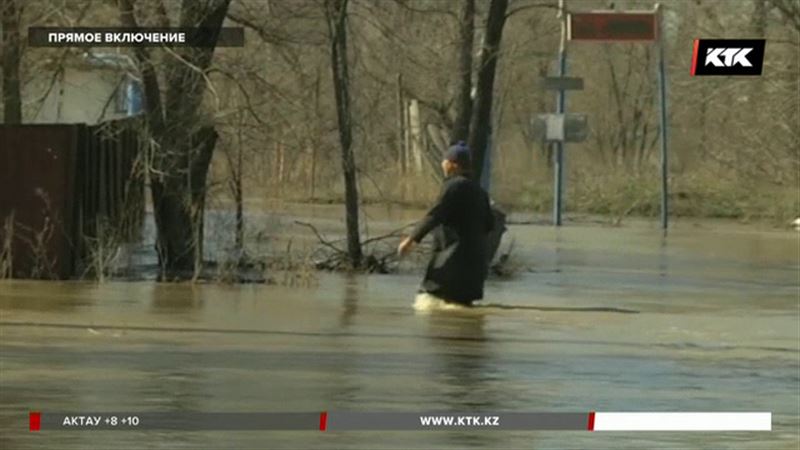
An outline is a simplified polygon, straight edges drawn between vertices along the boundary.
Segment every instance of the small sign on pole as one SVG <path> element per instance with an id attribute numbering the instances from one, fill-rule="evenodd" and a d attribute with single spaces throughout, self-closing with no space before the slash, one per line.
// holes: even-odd
<path id="1" fill-rule="evenodd" d="M 545 139 L 549 141 L 564 141 L 564 114 L 547 114 L 545 117 L 546 130 Z"/>
<path id="2" fill-rule="evenodd" d="M 581 142 L 585 141 L 589 134 L 588 119 L 587 114 L 577 113 L 571 113 L 566 115 L 566 119 L 564 124 L 565 130 L 564 129 L 565 140 L 568 142 Z"/>
<path id="3" fill-rule="evenodd" d="M 532 129 L 533 135 L 547 142 L 582 142 L 588 137 L 588 118 L 586 114 L 571 113 L 561 114 L 540 114 L 534 117 L 532 123 Z"/>

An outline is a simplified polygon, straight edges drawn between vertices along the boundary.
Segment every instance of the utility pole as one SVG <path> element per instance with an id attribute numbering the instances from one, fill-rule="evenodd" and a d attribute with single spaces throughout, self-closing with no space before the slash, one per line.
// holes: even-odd
<path id="1" fill-rule="evenodd" d="M 662 5 L 656 4 L 655 8 L 657 32 L 656 41 L 658 48 L 658 72 L 660 107 L 660 139 L 661 161 L 661 225 L 663 230 L 667 230 L 668 226 L 668 156 L 667 133 L 667 114 L 666 81 L 666 74 L 664 48 L 664 26 Z"/>
<path id="2" fill-rule="evenodd" d="M 562 139 L 561 141 L 556 142 L 556 151 L 554 157 L 554 191 L 553 214 L 553 224 L 556 226 L 562 226 L 562 214 L 564 159 L 564 153 L 565 143 Z M 567 55 L 566 51 L 567 31 L 567 15 L 566 11 L 565 0 L 559 0 L 558 8 L 558 15 L 561 25 L 561 33 L 559 49 L 559 77 L 566 77 L 566 63 Z M 562 87 L 557 94 L 557 114 L 565 114 L 566 105 L 565 102 L 565 91 Z"/>

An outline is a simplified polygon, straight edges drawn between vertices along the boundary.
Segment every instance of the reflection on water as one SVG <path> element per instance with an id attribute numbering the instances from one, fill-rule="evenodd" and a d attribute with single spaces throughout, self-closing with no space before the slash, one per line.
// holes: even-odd
<path id="1" fill-rule="evenodd" d="M 350 326 L 357 312 L 359 292 L 358 279 L 353 274 L 349 273 L 344 275 L 345 281 L 343 284 L 343 292 L 342 297 L 343 301 L 343 305 L 341 309 L 340 322 L 341 328 L 346 328 Z"/>
<path id="2" fill-rule="evenodd" d="M 452 411 L 471 411 L 494 410 L 496 399 L 492 399 L 488 388 L 493 370 L 487 363 L 491 351 L 484 332 L 485 318 L 480 315 L 465 314 L 455 317 L 449 314 L 436 311 L 427 317 L 431 347 L 436 358 L 436 366 L 430 375 L 437 378 L 447 391 L 442 409 Z"/>
<path id="3" fill-rule="evenodd" d="M 13 281 L 0 283 L 0 447 L 5 448 L 414 448 L 418 447 L 547 448 L 797 448 L 800 404 L 797 234 L 749 233 L 673 232 L 665 239 L 657 233 L 624 229 L 515 227 L 519 255 L 535 268 L 510 280 L 489 280 L 486 300 L 474 308 L 422 308 L 413 301 L 421 270 L 397 275 L 355 275 L 321 274 L 318 288 L 135 283 L 45 283 Z M 261 433 L 114 432 L 27 433 L 28 410 L 55 411 L 420 411 L 482 412 L 505 411 L 773 411 L 774 431 L 770 433 L 624 434 L 458 431 L 418 433 Z"/>
<path id="4" fill-rule="evenodd" d="M 668 253 L 667 242 L 668 244 L 667 235 L 666 229 L 661 239 L 661 243 L 659 251 L 659 265 L 658 263 L 659 275 L 662 277 L 666 277 L 668 273 Z"/>
<path id="5" fill-rule="evenodd" d="M 166 285 L 152 290 L 151 297 L 151 304 L 154 313 L 186 313 L 203 306 L 203 299 L 201 287 L 191 284 L 180 284 L 182 285 L 172 286 Z"/>
<path id="6" fill-rule="evenodd" d="M 27 280 L 4 281 L 0 280 L 0 291 L 3 295 L 4 305 L 7 309 L 1 312 L 5 314 L 12 314 L 16 311 L 59 313 L 69 313 L 93 306 L 94 299 L 91 293 L 95 288 L 93 284 L 85 283 L 54 281 L 45 283 L 37 281 Z"/>
<path id="7" fill-rule="evenodd" d="M 440 305 L 435 306 L 435 299 L 421 299 L 418 294 L 414 307 L 426 323 L 426 336 L 430 344 L 433 359 L 431 367 L 424 376 L 432 378 L 441 390 L 436 397 L 441 401 L 427 407 L 428 411 L 460 412 L 465 413 L 480 411 L 492 412 L 503 409 L 502 397 L 496 395 L 495 386 L 497 379 L 494 375 L 496 368 L 491 364 L 492 354 L 492 344 L 487 341 L 485 329 L 486 319 L 484 315 L 463 307 L 444 308 Z M 460 448 L 469 447 L 499 448 L 502 436 L 483 433 L 449 433 L 445 442 Z M 420 303 L 426 305 L 428 309 L 420 309 Z"/>

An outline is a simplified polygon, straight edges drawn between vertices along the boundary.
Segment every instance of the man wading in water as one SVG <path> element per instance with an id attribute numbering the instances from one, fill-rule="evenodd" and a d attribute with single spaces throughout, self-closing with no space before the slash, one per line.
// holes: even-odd
<path id="1" fill-rule="evenodd" d="M 469 149 L 462 141 L 448 149 L 441 164 L 445 179 L 439 198 L 436 203 L 408 237 L 401 242 L 397 250 L 400 255 L 406 254 L 430 232 L 434 232 L 433 250 L 419 293 L 431 295 L 446 302 L 469 305 L 483 297 L 483 288 L 488 269 L 487 252 L 487 235 L 492 229 L 494 221 L 487 194 L 477 183 L 469 178 L 471 171 L 471 161 Z"/>

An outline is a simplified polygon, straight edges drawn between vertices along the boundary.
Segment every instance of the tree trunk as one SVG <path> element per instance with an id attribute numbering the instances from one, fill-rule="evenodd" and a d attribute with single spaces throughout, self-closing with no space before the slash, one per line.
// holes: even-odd
<path id="1" fill-rule="evenodd" d="M 423 169 L 422 164 L 422 151 L 423 146 L 422 137 L 422 128 L 420 115 L 419 102 L 417 99 L 411 99 L 408 103 L 408 128 L 410 136 L 410 141 L 409 141 L 411 153 L 413 157 L 413 171 L 410 171 L 415 175 L 420 175 Z"/>
<path id="2" fill-rule="evenodd" d="M 469 136 L 469 146 L 472 152 L 473 162 L 473 175 L 475 180 L 480 180 L 491 126 L 491 113 L 493 98 L 493 88 L 499 49 L 506 17 L 506 12 L 509 0 L 492 0 L 490 6 L 486 24 L 486 31 L 476 86 L 476 94 L 472 113 Z"/>
<path id="3" fill-rule="evenodd" d="M 204 126 L 191 137 L 193 146 L 191 153 L 189 168 L 190 177 L 189 182 L 191 193 L 190 218 L 194 233 L 193 251 L 194 263 L 194 277 L 198 275 L 202 267 L 203 257 L 204 227 L 205 196 L 207 189 L 207 177 L 218 135 L 213 126 Z"/>
<path id="4" fill-rule="evenodd" d="M 20 35 L 19 31 L 21 11 L 21 6 L 17 4 L 17 0 L 4 0 L 0 3 L 2 10 L 2 44 L 3 56 L 2 61 L 3 85 L 2 89 L 4 112 L 4 124 L 18 124 L 22 122 L 21 98 L 20 80 L 19 75 L 21 58 L 20 45 Z"/>
<path id="5" fill-rule="evenodd" d="M 405 147 L 406 143 L 405 136 L 406 131 L 405 122 L 405 117 L 406 113 L 405 108 L 405 103 L 402 91 L 402 75 L 398 72 L 396 79 L 396 97 L 398 112 L 397 125 L 398 123 L 397 150 L 397 167 L 400 175 L 405 175 L 406 170 L 405 159 Z"/>
<path id="6" fill-rule="evenodd" d="M 464 141 L 468 140 L 473 103 L 471 96 L 472 84 L 475 4 L 474 0 L 463 0 L 459 25 L 460 37 L 460 44 L 458 58 L 458 69 L 459 77 L 456 98 L 456 117 L 453 129 L 451 133 L 451 142 Z"/>
<path id="7" fill-rule="evenodd" d="M 319 125 L 322 121 L 321 117 L 320 98 L 321 72 L 320 74 L 319 66 L 316 71 L 314 94 L 314 113 L 316 120 L 314 131 L 314 136 L 311 141 L 311 159 L 309 180 L 310 190 L 310 199 L 313 200 L 316 194 L 316 182 L 317 162 L 319 151 L 320 141 L 318 129 Z"/>
<path id="8" fill-rule="evenodd" d="M 344 174 L 347 238 L 348 254 L 353 267 L 360 267 L 362 260 L 362 252 L 359 233 L 358 191 L 356 177 L 356 170 L 352 145 L 352 120 L 350 108 L 349 83 L 347 52 L 347 10 L 348 0 L 326 0 L 326 14 L 328 23 L 331 48 L 331 64 L 336 105 L 341 152 L 342 165 Z"/>
<path id="9" fill-rule="evenodd" d="M 240 121 L 237 133 L 237 156 L 235 173 L 233 175 L 233 191 L 236 208 L 235 239 L 235 248 L 238 255 L 243 255 L 244 241 L 243 192 L 243 156 L 244 148 L 242 135 L 244 124 L 244 114 L 240 112 Z"/>

